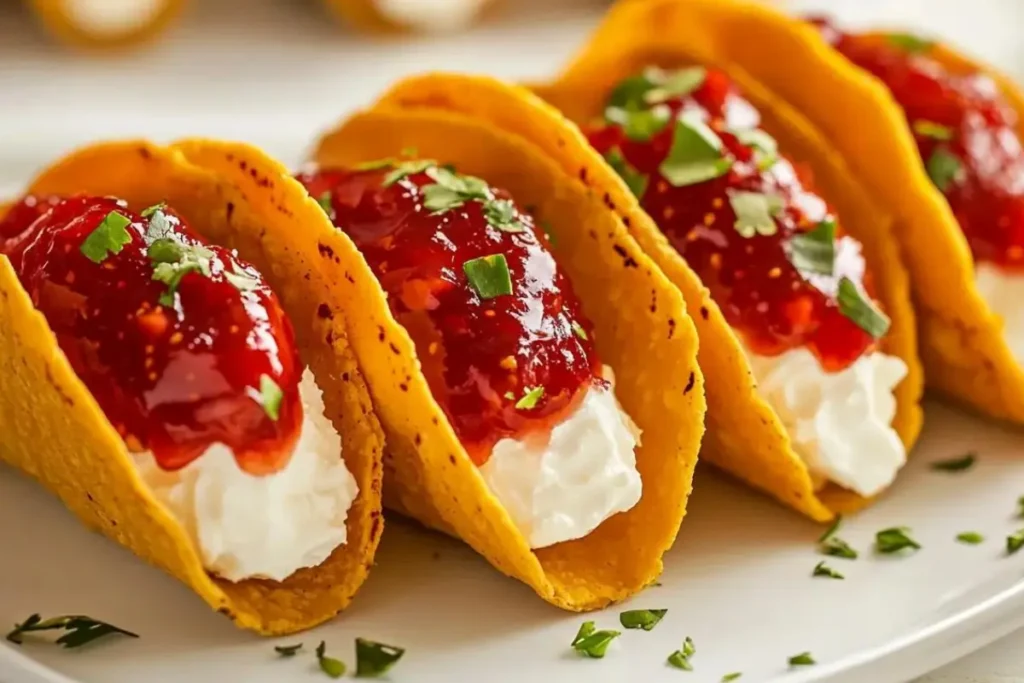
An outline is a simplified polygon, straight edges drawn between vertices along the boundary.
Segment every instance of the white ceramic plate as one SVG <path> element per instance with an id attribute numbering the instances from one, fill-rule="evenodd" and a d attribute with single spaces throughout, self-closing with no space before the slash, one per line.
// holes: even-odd
<path id="1" fill-rule="evenodd" d="M 172 683 L 215 680 L 260 683 L 324 680 L 308 651 L 325 639 L 330 653 L 353 665 L 353 638 L 361 636 L 408 648 L 390 677 L 397 683 L 439 683 L 463 679 L 507 683 L 531 680 L 718 682 L 724 673 L 743 671 L 742 681 L 905 681 L 965 654 L 1024 624 L 1024 554 L 1004 557 L 1005 537 L 1018 529 L 1017 499 L 1024 491 L 1023 434 L 1006 430 L 929 402 L 926 432 L 894 490 L 871 509 L 846 524 L 841 535 L 863 552 L 858 561 L 829 560 L 847 579 L 811 578 L 819 528 L 702 468 L 677 547 L 667 556 L 663 581 L 626 605 L 589 616 L 601 626 L 615 627 L 620 608 L 668 608 L 668 615 L 653 632 L 626 631 L 603 660 L 579 660 L 567 646 L 584 617 L 560 612 L 496 572 L 463 545 L 390 519 L 375 570 L 350 610 L 333 623 L 297 637 L 270 642 L 238 631 L 178 584 L 102 538 L 86 532 L 58 502 L 15 473 L 0 467 L 0 624 L 10 624 L 31 614 L 86 613 L 138 632 L 140 640 L 110 639 L 82 651 L 67 651 L 32 640 L 19 649 L 0 644 L 0 678 L 7 683 Z M 152 51 L 121 61 L 76 61 L 49 53 L 29 35 L 0 21 L 0 186 L 14 188 L 32 169 L 74 144 L 101 137 L 144 134 L 161 139 L 196 133 L 248 139 L 295 163 L 315 132 L 402 74 L 431 67 L 482 71 L 510 77 L 538 77 L 555 69 L 595 22 L 598 7 L 576 0 L 564 6 L 524 5 L 506 26 L 484 27 L 446 42 L 430 40 L 384 45 L 343 37 L 288 3 L 246 3 L 246 23 L 227 3 L 207 4 L 174 38 Z M 944 33 L 1015 73 L 1023 6 L 1013 0 L 974 2 L 922 0 L 888 7 L 880 0 L 831 1 L 832 8 L 852 21 L 911 24 Z M 908 557 L 876 557 L 869 551 L 875 530 L 908 525 L 924 549 Z M 665 659 L 689 635 L 698 646 L 692 675 L 666 667 Z M 959 455 L 976 450 L 979 463 L 969 472 L 950 474 L 929 470 L 929 462 Z M 307 655 L 279 661 L 272 646 L 305 642 Z M 809 650 L 819 665 L 790 671 L 787 658 Z M 981 531 L 988 541 L 976 547 L 954 542 L 959 531 Z"/>

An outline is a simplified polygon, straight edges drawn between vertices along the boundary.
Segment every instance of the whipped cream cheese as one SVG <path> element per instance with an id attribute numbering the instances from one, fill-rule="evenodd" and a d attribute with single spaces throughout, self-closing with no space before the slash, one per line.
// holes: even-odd
<path id="1" fill-rule="evenodd" d="M 1024 298 L 1024 276 L 1005 270 L 993 263 L 979 262 L 975 264 L 976 285 L 980 294 L 994 314 L 1002 318 L 1004 338 L 1013 356 L 1018 363 L 1024 365 Z"/>
<path id="2" fill-rule="evenodd" d="M 68 17 L 74 25 L 87 32 L 101 34 L 116 34 L 129 33 L 150 24 L 159 14 L 165 4 L 165 0 L 64 0 L 62 4 Z"/>
<path id="3" fill-rule="evenodd" d="M 186 529 L 208 571 L 232 582 L 254 577 L 282 581 L 298 569 L 318 565 L 347 539 L 346 517 L 359 489 L 341 457 L 341 438 L 324 414 L 322 395 L 309 369 L 305 371 L 299 388 L 304 414 L 300 437 L 289 462 L 282 470 L 266 476 L 253 476 L 239 469 L 231 450 L 222 444 L 213 444 L 199 458 L 177 472 L 162 471 L 149 451 L 133 455 L 140 475 L 158 499 Z"/>
<path id="4" fill-rule="evenodd" d="M 529 435 L 521 440 L 506 438 L 499 441 L 480 471 L 491 490 L 503 505 L 532 548 L 540 548 L 586 536 L 612 515 L 629 510 L 641 499 L 642 486 L 634 451 L 639 442 L 639 431 L 618 403 L 611 389 L 591 387 L 573 413 L 552 429 L 550 435 Z"/>
<path id="5" fill-rule="evenodd" d="M 458 30 L 471 24 L 488 0 L 375 0 L 376 9 L 385 18 L 396 24 L 425 32 L 445 32 Z"/>

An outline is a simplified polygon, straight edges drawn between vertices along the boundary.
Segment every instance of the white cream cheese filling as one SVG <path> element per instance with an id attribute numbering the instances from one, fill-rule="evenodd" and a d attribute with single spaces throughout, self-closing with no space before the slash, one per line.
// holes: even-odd
<path id="1" fill-rule="evenodd" d="M 612 515 L 629 510 L 641 499 L 642 487 L 634 450 L 639 443 L 639 431 L 618 403 L 612 389 L 591 387 L 573 413 L 552 429 L 549 438 L 538 435 L 529 436 L 521 440 L 506 438 L 499 441 L 480 471 L 491 490 L 503 505 L 532 548 L 543 548 L 561 542 L 585 537 Z"/>
<path id="2" fill-rule="evenodd" d="M 199 458 L 176 472 L 163 471 L 149 452 L 134 455 L 141 478 L 186 530 L 208 571 L 232 582 L 254 577 L 282 581 L 298 569 L 318 565 L 347 539 L 346 517 L 359 491 L 356 482 L 341 457 L 341 438 L 325 415 L 322 395 L 310 371 L 305 370 L 299 389 L 304 412 L 301 434 L 290 460 L 282 470 L 266 476 L 253 476 L 240 469 L 231 450 L 222 444 L 213 444 Z"/>
<path id="3" fill-rule="evenodd" d="M 1018 364 L 1024 365 L 1024 300 L 1024 277 L 1003 269 L 994 263 L 978 262 L 975 266 L 976 285 L 980 294 L 994 314 L 1002 318 L 1004 338 Z"/>
<path id="4" fill-rule="evenodd" d="M 150 24 L 159 14 L 165 5 L 165 0 L 63 0 L 62 4 L 69 21 L 80 29 L 90 33 L 103 34 L 121 34 L 133 32 Z"/>
<path id="5" fill-rule="evenodd" d="M 455 31 L 469 26 L 474 20 L 488 0 L 375 0 L 375 6 L 382 17 L 396 24 L 424 32 L 446 32 Z"/>

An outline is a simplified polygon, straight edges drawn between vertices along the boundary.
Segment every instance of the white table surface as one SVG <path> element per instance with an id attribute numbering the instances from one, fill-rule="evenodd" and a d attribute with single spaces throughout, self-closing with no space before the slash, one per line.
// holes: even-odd
<path id="1" fill-rule="evenodd" d="M 451 38 L 382 43 L 343 33 L 319 11 L 314 0 L 196 0 L 181 24 L 156 45 L 119 57 L 88 58 L 64 52 L 44 39 L 17 3 L 0 2 L 0 188 L 16 188 L 36 167 L 73 146 L 103 137 L 143 136 L 168 139 L 189 134 L 251 140 L 291 164 L 298 161 L 315 133 L 339 117 L 346 109 L 369 99 L 401 74 L 433 68 L 491 73 L 508 78 L 537 78 L 550 73 L 574 50 L 600 15 L 602 0 L 513 0 L 501 20 Z M 794 0 L 789 4 L 828 6 L 853 18 L 885 15 L 947 35 L 1024 81 L 1024 42 L 1016 39 L 1024 21 L 1024 0 L 832 0 L 828 2 Z M 921 683 L 1006 683 L 1024 680 L 1024 632 L 1018 632 L 921 679 Z"/>

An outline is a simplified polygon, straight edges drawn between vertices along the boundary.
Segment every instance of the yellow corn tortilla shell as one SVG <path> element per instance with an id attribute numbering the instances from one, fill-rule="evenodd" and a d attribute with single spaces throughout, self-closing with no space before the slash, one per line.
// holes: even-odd
<path id="1" fill-rule="evenodd" d="M 831 73 L 833 58 L 806 47 L 810 39 L 800 24 L 767 7 L 724 0 L 626 0 L 615 4 L 588 42 L 553 83 L 535 87 L 535 91 L 581 125 L 601 116 L 606 98 L 617 83 L 648 65 L 678 67 L 697 64 L 722 68 L 762 114 L 762 127 L 778 141 L 781 153 L 812 170 L 817 190 L 835 207 L 842 229 L 862 243 L 864 255 L 874 276 L 878 296 L 893 323 L 880 349 L 905 361 L 909 373 L 895 391 L 898 408 L 893 425 L 909 452 L 921 429 L 922 370 L 917 356 L 915 323 L 909 295 L 909 282 L 891 233 L 897 230 L 893 208 L 863 183 L 831 148 L 839 133 L 820 129 L 803 115 L 805 101 L 817 98 L 818 110 L 827 109 L 831 117 L 843 117 L 848 110 L 835 101 L 834 91 L 842 91 L 842 81 L 833 75 L 831 83 L 808 84 L 803 75 L 809 70 Z M 775 411 L 759 396 L 747 359 L 737 339 L 708 293 L 620 181 L 611 189 L 616 205 L 630 219 L 631 233 L 682 292 L 690 309 L 702 311 L 696 320 L 701 340 L 700 363 L 707 376 L 708 432 L 702 457 L 819 522 L 863 506 L 869 501 L 832 483 L 817 492 L 808 469 L 795 451 Z M 792 90 L 805 88 L 804 101 L 796 101 L 778 88 L 783 80 Z M 847 141 L 869 146 L 846 130 Z"/>
<path id="2" fill-rule="evenodd" d="M 35 478 L 58 496 L 86 525 L 101 532 L 188 585 L 213 608 L 231 617 L 238 626 L 269 635 L 290 633 L 322 623 L 344 609 L 366 577 L 382 530 L 380 503 L 383 439 L 366 387 L 346 338 L 338 288 L 320 280 L 315 244 L 306 239 L 293 213 L 308 200 L 304 189 L 280 166 L 252 147 L 204 141 L 188 142 L 187 149 L 225 153 L 247 168 L 249 184 L 188 162 L 177 147 L 159 147 L 140 140 L 97 145 L 79 150 L 43 172 L 27 189 L 30 193 L 116 195 L 137 211 L 164 200 L 212 242 L 234 247 L 263 273 L 292 320 L 303 361 L 313 370 L 323 394 L 327 415 L 342 437 L 344 461 L 359 485 L 359 494 L 347 516 L 347 541 L 319 566 L 300 570 L 284 581 L 248 580 L 234 583 L 208 576 L 186 531 L 154 497 L 138 475 L 130 453 L 60 349 L 42 314 L 35 310 L 6 257 L 0 257 L 0 382 L 0 433 L 4 434 L 0 458 Z"/>
<path id="3" fill-rule="evenodd" d="M 903 113 L 884 84 L 834 51 L 811 26 L 800 26 L 800 32 L 806 34 L 805 52 L 818 53 L 835 73 L 830 80 L 843 79 L 845 91 L 825 99 L 841 115 L 827 118 L 820 102 L 814 104 L 810 91 L 826 82 L 827 74 L 805 74 L 808 91 L 793 101 L 817 113 L 821 125 L 870 188 L 899 217 L 895 230 L 909 271 L 921 330 L 921 352 L 929 386 L 982 414 L 1019 423 L 1024 422 L 1024 371 L 1014 358 L 1003 336 L 1003 320 L 991 311 L 975 287 L 974 264 L 967 241 L 941 192 L 930 182 Z M 1024 93 L 1007 76 L 986 65 L 978 63 L 947 46 L 936 45 L 926 54 L 955 73 L 983 73 L 991 77 L 1018 116 L 1016 135 L 1024 137 Z M 861 144 L 870 135 L 870 145 Z"/>
<path id="4" fill-rule="evenodd" d="M 127 29 L 100 32 L 94 27 L 82 23 L 69 6 L 75 0 L 28 0 L 30 6 L 47 31 L 61 42 L 76 48 L 101 51 L 114 51 L 121 50 L 149 41 L 169 28 L 181 13 L 187 4 L 186 0 L 159 0 L 160 6 L 153 14 L 141 23 Z"/>
<path id="5" fill-rule="evenodd" d="M 579 154 L 583 145 L 567 122 L 526 91 L 485 79 L 437 75 L 398 84 L 386 100 L 411 88 L 437 93 L 437 106 L 405 107 L 386 101 L 347 120 L 321 140 L 314 157 L 323 167 L 342 166 L 398 155 L 407 148 L 508 190 L 521 206 L 531 208 L 540 224 L 550 225 L 555 237 L 555 257 L 570 278 L 595 329 L 594 339 L 603 362 L 614 368 L 617 398 L 644 433 L 635 457 L 643 483 L 643 497 L 632 510 L 613 516 L 585 538 L 532 551 L 463 448 L 424 379 L 411 337 L 392 317 L 382 289 L 351 241 L 334 227 L 311 198 L 304 224 L 319 223 L 324 276 L 346 284 L 351 301 L 350 339 L 368 379 L 386 434 L 384 505 L 467 542 L 499 570 L 530 585 L 544 600 L 571 611 L 595 609 L 630 596 L 653 581 L 662 570 L 662 554 L 672 545 L 684 515 L 703 427 L 703 380 L 696 358 L 696 333 L 680 295 L 628 235 L 621 218 L 597 187 L 611 182 L 611 170 Z M 497 107 L 505 107 L 542 122 L 567 142 L 566 148 L 546 150 L 482 117 L 462 114 L 446 100 L 465 84 L 467 97 L 482 87 Z"/>

